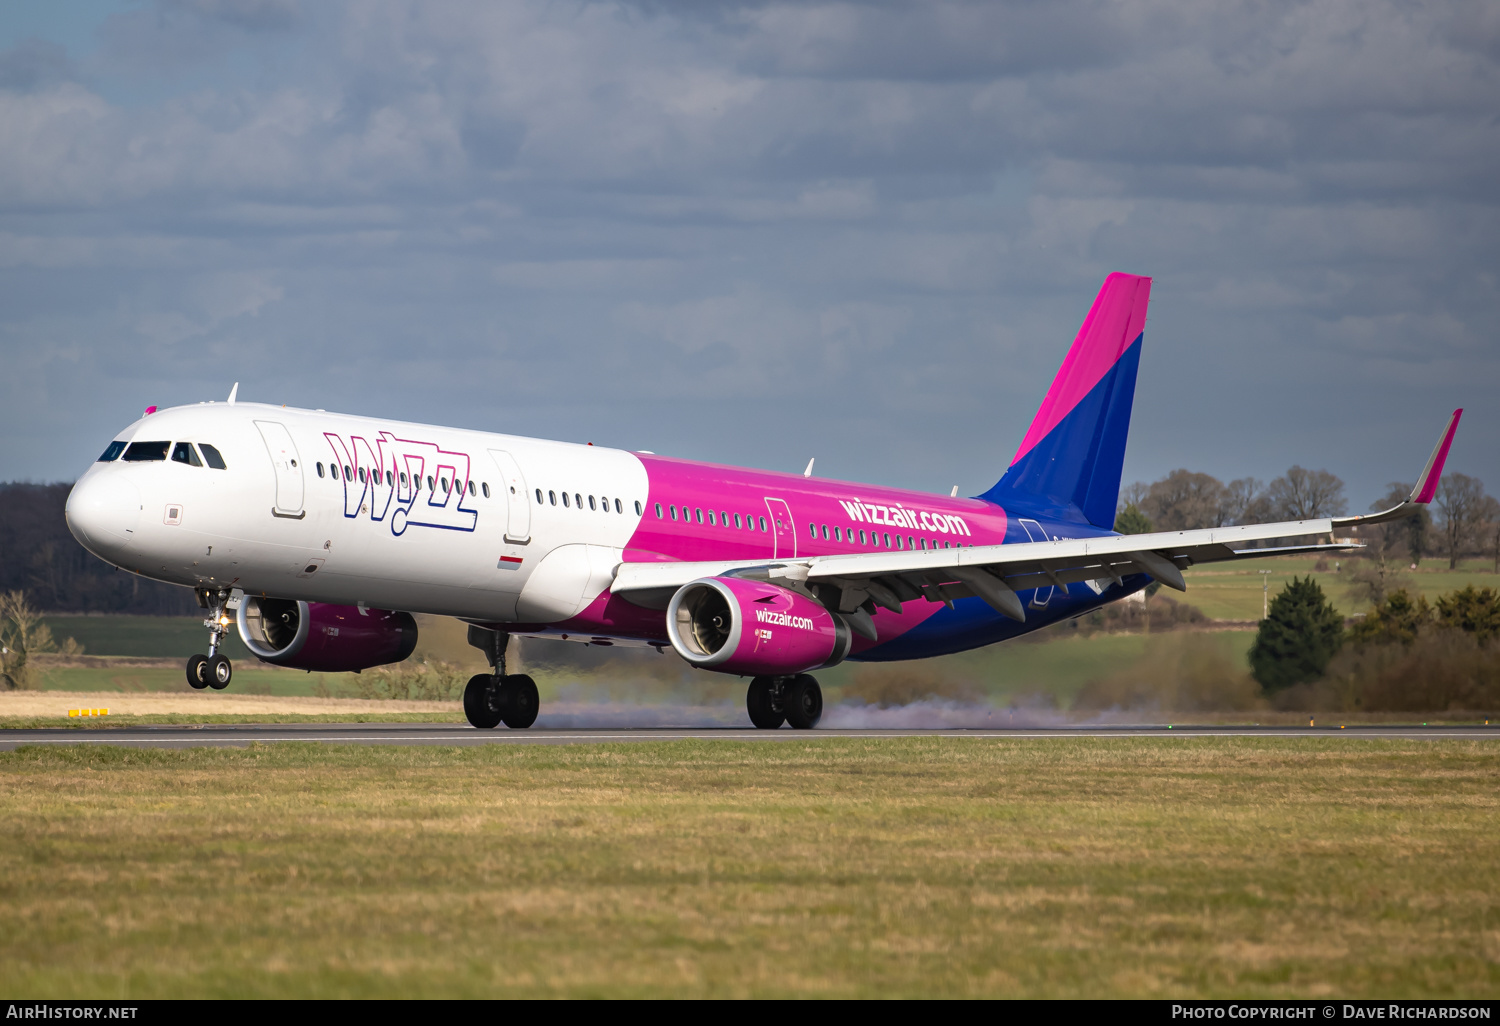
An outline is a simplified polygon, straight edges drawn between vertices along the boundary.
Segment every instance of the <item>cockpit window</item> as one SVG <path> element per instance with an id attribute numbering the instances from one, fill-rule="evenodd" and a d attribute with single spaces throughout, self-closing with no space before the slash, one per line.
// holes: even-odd
<path id="1" fill-rule="evenodd" d="M 171 457 L 172 461 L 186 464 L 197 467 L 202 465 L 191 443 L 183 442 L 177 442 L 173 449 Z"/>
<path id="2" fill-rule="evenodd" d="M 171 443 L 167 441 L 140 441 L 131 443 L 123 454 L 123 461 L 130 462 L 163 461 L 167 459 L 167 451 Z"/>
<path id="3" fill-rule="evenodd" d="M 219 451 L 213 446 L 205 443 L 199 443 L 199 447 L 208 466 L 214 469 L 227 469 L 227 466 Z"/>
<path id="4" fill-rule="evenodd" d="M 127 447 L 127 442 L 115 440 L 111 442 L 105 451 L 99 458 L 98 462 L 110 462 L 116 460 Z"/>

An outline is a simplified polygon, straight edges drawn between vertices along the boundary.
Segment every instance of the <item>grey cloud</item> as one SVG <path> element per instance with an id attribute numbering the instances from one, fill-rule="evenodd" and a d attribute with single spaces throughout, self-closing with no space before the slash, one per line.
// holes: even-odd
<path id="1" fill-rule="evenodd" d="M 1471 405 L 1455 464 L 1500 485 L 1500 460 L 1477 441 L 1500 424 L 1484 403 L 1495 387 L 1497 66 L 1500 19 L 1489 4 L 1297 3 L 828 4 L 378 3 L 309 6 L 201 1 L 143 6 L 101 24 L 101 56 L 79 59 L 38 42 L 0 55 L 0 336 L 10 373 L 0 384 L 0 435 L 13 442 L 0 476 L 68 476 L 145 403 L 219 398 L 237 378 L 246 397 L 512 430 L 800 470 L 809 454 L 836 476 L 977 492 L 1000 474 L 1104 273 L 1121 268 L 1157 277 L 1127 471 L 1130 480 L 1189 464 L 1222 476 L 1276 477 L 1292 462 L 1335 470 L 1358 496 L 1415 471 L 1446 407 Z"/>

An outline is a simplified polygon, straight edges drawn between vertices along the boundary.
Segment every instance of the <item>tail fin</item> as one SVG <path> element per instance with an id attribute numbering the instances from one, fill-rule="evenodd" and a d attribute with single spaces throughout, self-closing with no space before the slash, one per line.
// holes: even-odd
<path id="1" fill-rule="evenodd" d="M 1113 272 L 1106 279 L 1006 474 L 982 498 L 1007 506 L 1026 508 L 1082 519 L 1100 528 L 1113 528 L 1151 283 L 1150 278 Z"/>

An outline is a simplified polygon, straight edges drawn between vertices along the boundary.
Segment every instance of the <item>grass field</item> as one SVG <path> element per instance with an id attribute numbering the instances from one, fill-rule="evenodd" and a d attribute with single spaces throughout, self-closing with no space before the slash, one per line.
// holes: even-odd
<path id="1" fill-rule="evenodd" d="M 1009 643 L 948 657 L 895 664 L 844 664 L 817 673 L 828 701 L 897 705 L 931 696 L 994 704 L 1046 705 L 1065 709 L 1085 683 L 1147 659 L 1149 638 L 1141 635 L 1079 635 L 1060 633 L 1046 641 Z M 676 656 L 600 650 L 597 665 L 580 666 L 545 662 L 549 654 L 570 654 L 568 643 L 532 642 L 527 644 L 528 670 L 536 679 L 544 702 L 605 700 L 663 705 L 742 703 L 746 682 L 738 678 L 688 669 Z M 48 691 L 131 695 L 190 692 L 181 669 L 174 667 L 54 667 L 43 670 L 42 680 Z M 352 674 L 310 674 L 259 665 L 253 660 L 237 661 L 234 680 L 227 692 L 204 694 L 206 701 L 243 695 L 290 697 L 353 693 Z M 1235 630 L 1212 635 L 1229 660 L 1240 666 L 1255 635 Z M 70 700 L 59 698 L 59 710 Z"/>
<path id="2" fill-rule="evenodd" d="M 1 755 L 0 992 L 41 997 L 296 996 L 1192 996 L 1493 997 L 1500 993 L 1500 753 L 1491 742 L 927 738 L 447 749 L 280 745 L 238 750 L 25 749 Z"/>
<path id="3" fill-rule="evenodd" d="M 1262 577 L 1259 570 L 1269 570 L 1270 594 L 1272 598 L 1295 576 L 1311 574 L 1338 609 L 1347 616 L 1366 611 L 1367 604 L 1350 598 L 1348 592 L 1350 561 L 1342 560 L 1343 572 L 1331 570 L 1336 560 L 1324 558 L 1331 569 L 1320 571 L 1315 569 L 1319 559 L 1311 556 L 1292 556 L 1204 565 L 1184 572 L 1189 591 L 1179 599 L 1200 608 L 1209 618 L 1227 620 L 1260 620 L 1263 609 Z M 1449 571 L 1445 559 L 1426 559 L 1416 571 L 1406 570 L 1398 579 L 1397 584 L 1424 595 L 1431 601 L 1439 596 L 1467 586 L 1500 588 L 1500 575 L 1494 574 L 1492 561 L 1463 560 L 1457 570 Z"/>

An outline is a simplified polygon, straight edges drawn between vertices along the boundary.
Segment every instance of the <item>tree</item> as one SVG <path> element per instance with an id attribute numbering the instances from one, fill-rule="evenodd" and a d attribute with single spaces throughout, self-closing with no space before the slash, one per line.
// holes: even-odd
<path id="1" fill-rule="evenodd" d="M 1369 603 L 1378 607 L 1394 594 L 1404 576 L 1399 565 L 1389 557 L 1380 537 L 1371 541 L 1369 549 L 1371 554 L 1356 567 L 1351 562 L 1351 571 L 1348 576 L 1346 593 L 1357 602 Z M 1384 530 L 1383 524 L 1365 530 L 1378 533 Z"/>
<path id="2" fill-rule="evenodd" d="M 1128 535 L 1149 533 L 1153 530 L 1151 522 L 1134 503 L 1127 503 L 1117 516 L 1114 529 L 1117 533 Z"/>
<path id="3" fill-rule="evenodd" d="M 1421 630 L 1432 622 L 1432 612 L 1424 597 L 1419 594 L 1414 601 L 1404 588 L 1395 591 L 1384 601 L 1379 603 L 1360 621 L 1350 629 L 1350 639 L 1357 643 L 1396 643 L 1409 644 L 1415 641 Z"/>
<path id="4" fill-rule="evenodd" d="M 1220 498 L 1223 488 L 1222 483 L 1208 474 L 1179 469 L 1151 485 L 1146 496 L 1138 505 L 1159 531 L 1187 530 L 1219 526 Z"/>
<path id="5" fill-rule="evenodd" d="M 52 651 L 56 648 L 50 629 L 41 620 L 40 614 L 29 605 L 25 593 L 21 591 L 0 593 L 0 682 L 7 688 L 33 689 L 35 685 L 35 668 L 29 664 L 29 657 L 33 654 Z"/>
<path id="6" fill-rule="evenodd" d="M 1500 633 L 1500 595 L 1490 588 L 1475 589 L 1473 584 L 1439 598 L 1436 602 L 1438 620 L 1443 626 L 1460 629 L 1475 636 L 1478 641 L 1484 642 Z"/>
<path id="7" fill-rule="evenodd" d="M 1309 520 L 1343 515 L 1348 510 L 1342 480 L 1325 470 L 1310 470 L 1294 465 L 1281 477 L 1274 480 L 1267 490 L 1266 495 L 1276 516 L 1286 520 Z"/>
<path id="8" fill-rule="evenodd" d="M 1426 552 L 1432 521 L 1426 506 L 1416 508 L 1416 512 L 1398 521 L 1382 526 L 1383 531 L 1391 541 L 1392 550 L 1397 542 L 1405 545 L 1411 563 L 1418 565 Z M 1369 505 L 1372 512 L 1378 512 L 1395 507 L 1408 499 L 1414 487 L 1413 483 L 1391 482 L 1384 496 Z"/>
<path id="9" fill-rule="evenodd" d="M 1138 481 L 1120 489 L 1119 504 L 1121 509 L 1127 505 L 1133 505 L 1140 506 L 1149 492 L 1150 487 L 1148 483 Z"/>
<path id="10" fill-rule="evenodd" d="M 1481 546 L 1487 545 L 1491 550 L 1494 562 L 1494 572 L 1500 575 L 1500 501 L 1487 495 L 1482 498 L 1478 513 L 1476 529 Z"/>
<path id="11" fill-rule="evenodd" d="M 1264 494 L 1264 483 L 1252 477 L 1234 479 L 1221 491 L 1219 523 L 1214 526 L 1230 524 L 1250 524 L 1269 520 L 1271 515 L 1270 504 Z"/>
<path id="12" fill-rule="evenodd" d="M 1436 502 L 1443 516 L 1442 535 L 1449 558 L 1449 569 L 1455 569 L 1459 558 L 1470 545 L 1479 522 L 1485 511 L 1483 484 L 1479 479 L 1456 472 L 1443 476 L 1436 493 Z"/>
<path id="13" fill-rule="evenodd" d="M 1310 574 L 1304 579 L 1293 578 L 1272 602 L 1266 619 L 1261 621 L 1259 631 L 1249 654 L 1253 674 L 1267 692 L 1273 692 L 1322 677 L 1330 660 L 1342 644 L 1344 632 L 1342 619 Z"/>

